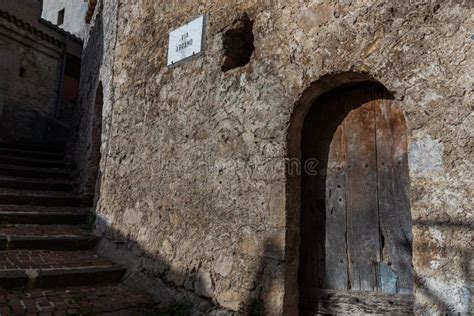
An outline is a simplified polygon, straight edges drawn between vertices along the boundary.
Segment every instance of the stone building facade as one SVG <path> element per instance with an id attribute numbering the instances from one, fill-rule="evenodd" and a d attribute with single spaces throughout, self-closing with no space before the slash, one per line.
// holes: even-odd
<path id="1" fill-rule="evenodd" d="M 58 21 L 62 19 L 60 27 L 70 33 L 73 34 L 79 38 L 84 39 L 88 30 L 87 24 L 85 22 L 86 17 L 89 5 L 88 1 L 80 0 L 43 0 L 42 13 L 42 18 L 58 26 Z"/>
<path id="2" fill-rule="evenodd" d="M 15 1 L 5 0 L 0 3 L 0 45 L 0 83 L 1 133 L 0 138 L 7 141 L 34 142 L 41 142 L 46 141 L 57 142 L 64 141 L 67 133 L 68 124 L 66 104 L 62 102 L 67 95 L 64 89 L 72 86 L 67 82 L 68 77 L 71 82 L 78 81 L 79 77 L 82 42 L 77 38 L 45 21 L 40 18 L 42 8 L 41 1 L 32 0 L 22 1 Z M 74 68 L 71 59 L 76 60 L 76 73 L 73 79 L 67 70 Z M 70 91 L 74 95 L 74 83 Z M 78 84 L 75 90 L 77 95 Z"/>
<path id="3" fill-rule="evenodd" d="M 415 313 L 472 312 L 473 270 L 472 156 L 473 52 L 472 29 L 474 25 L 472 2 L 430 0 L 397 2 L 382 0 L 360 1 L 229 1 L 224 4 L 213 1 L 167 5 L 157 1 L 115 1 L 99 1 L 85 45 L 80 101 L 73 152 L 86 190 L 94 190 L 95 175 L 85 171 L 97 158 L 97 150 L 102 156 L 96 190 L 101 190 L 97 208 L 97 230 L 102 235 L 101 252 L 127 265 L 132 271 L 128 282 L 149 291 L 162 302 L 191 300 L 196 308 L 209 309 L 215 306 L 232 311 L 261 308 L 271 315 L 297 315 L 301 290 L 298 279 L 301 245 L 301 176 L 286 169 L 287 162 L 301 159 L 301 137 L 306 114 L 319 98 L 334 89 L 363 82 L 375 83 L 386 88 L 405 118 L 407 127 L 410 213 L 413 247 L 408 250 L 413 257 L 413 293 Z M 166 67 L 168 33 L 200 14 L 207 16 L 205 54 L 173 67 Z M 232 63 L 230 34 L 239 34 L 242 29 L 254 47 L 248 61 Z M 102 128 L 100 141 L 91 137 L 98 114 Z M 97 110 L 96 95 L 103 95 L 100 114 Z"/>

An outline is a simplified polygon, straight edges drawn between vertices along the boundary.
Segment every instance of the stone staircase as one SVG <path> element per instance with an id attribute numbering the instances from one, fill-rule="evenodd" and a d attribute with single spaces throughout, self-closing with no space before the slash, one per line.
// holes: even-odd
<path id="1" fill-rule="evenodd" d="M 124 267 L 97 255 L 94 250 L 98 240 L 91 232 L 88 222 L 89 212 L 93 202 L 93 196 L 79 196 L 74 193 L 75 184 L 64 158 L 63 148 L 56 146 L 22 145 L 0 143 L 0 315 L 59 315 L 80 314 L 94 315 L 106 313 L 121 315 L 139 314 L 153 303 L 148 298 L 125 287 L 121 282 L 127 271 Z"/>

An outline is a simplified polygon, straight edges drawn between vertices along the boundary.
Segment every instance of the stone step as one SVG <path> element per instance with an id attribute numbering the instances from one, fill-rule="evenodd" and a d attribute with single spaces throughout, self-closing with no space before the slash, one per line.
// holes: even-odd
<path id="1" fill-rule="evenodd" d="M 0 205 L 0 223 L 9 224 L 38 224 L 42 225 L 65 224 L 75 225 L 87 223 L 90 210 L 86 208 L 77 208 L 65 207 L 61 208 L 21 205 Z"/>
<path id="2" fill-rule="evenodd" d="M 69 207 L 92 207 L 93 199 L 91 196 L 79 196 L 71 193 L 59 192 L 37 191 L 26 191 L 2 189 L 0 191 L 0 205 L 22 205 L 43 206 L 62 207 L 60 206 Z"/>
<path id="3" fill-rule="evenodd" d="M 89 250 L 95 247 L 98 239 L 89 232 L 77 226 L 69 225 L 48 225 L 26 224 L 2 224 L 0 227 L 0 250 L 26 249 L 31 250 L 63 250 L 67 251 L 74 250 Z"/>
<path id="4" fill-rule="evenodd" d="M 70 287 L 51 289 L 34 289 L 23 291 L 16 291 L 0 290 L 0 315 L 95 315 L 107 313 L 117 315 L 153 315 L 145 312 L 154 305 L 150 297 L 133 291 L 122 284 L 111 284 L 109 285 Z"/>
<path id="5" fill-rule="evenodd" d="M 92 251 L 62 251 L 40 250 L 10 250 L 8 251 L 0 251 L 0 288 L 6 289 L 37 288 L 51 288 L 117 283 L 121 281 L 127 271 L 123 266 L 115 264 L 109 260 L 97 255 Z"/>
<path id="6" fill-rule="evenodd" d="M 66 169 L 50 168 L 40 168 L 21 166 L 10 165 L 0 164 L 0 176 L 23 177 L 31 178 L 52 179 L 71 179 L 71 171 Z"/>
<path id="7" fill-rule="evenodd" d="M 39 168 L 67 168 L 66 164 L 63 160 L 49 159 L 28 158 L 3 155 L 0 154 L 0 164 L 6 164 L 19 166 L 23 166 Z"/>
<path id="8" fill-rule="evenodd" d="M 0 148 L 7 149 L 13 149 L 29 151 L 43 152 L 56 153 L 63 153 L 65 149 L 65 145 L 53 145 L 37 144 L 15 143 L 0 142 Z"/>
<path id="9" fill-rule="evenodd" d="M 64 154 L 62 153 L 48 152 L 36 151 L 32 151 L 20 149 L 10 148 L 0 148 L 0 155 L 6 156 L 17 157 L 35 159 L 45 159 L 60 160 L 64 158 Z"/>
<path id="10" fill-rule="evenodd" d="M 74 183 L 70 181 L 66 180 L 40 179 L 17 177 L 4 177 L 0 176 L 0 188 L 12 189 L 29 190 L 59 191 L 70 192 L 74 187 Z"/>

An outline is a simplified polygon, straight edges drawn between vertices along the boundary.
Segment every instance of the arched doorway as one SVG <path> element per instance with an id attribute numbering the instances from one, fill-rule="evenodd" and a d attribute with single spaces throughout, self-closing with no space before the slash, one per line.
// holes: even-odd
<path id="1" fill-rule="evenodd" d="M 358 83 L 337 88 L 323 94 L 313 104 L 304 120 L 301 142 L 303 169 L 301 180 L 300 249 L 299 276 L 300 314 L 305 315 L 319 313 L 348 313 L 361 312 L 365 313 L 410 312 L 412 308 L 412 291 L 413 287 L 411 218 L 408 191 L 409 185 L 407 155 L 406 125 L 403 113 L 396 105 L 388 91 L 381 84 L 369 83 Z"/>

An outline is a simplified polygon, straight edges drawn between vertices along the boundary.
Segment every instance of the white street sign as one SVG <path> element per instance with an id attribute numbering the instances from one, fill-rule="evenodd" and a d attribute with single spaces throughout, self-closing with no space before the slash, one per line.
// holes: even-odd
<path id="1" fill-rule="evenodd" d="M 205 16 L 201 16 L 170 32 L 169 37 L 168 57 L 167 64 L 169 66 L 188 58 L 202 53 L 204 48 L 205 28 Z"/>

